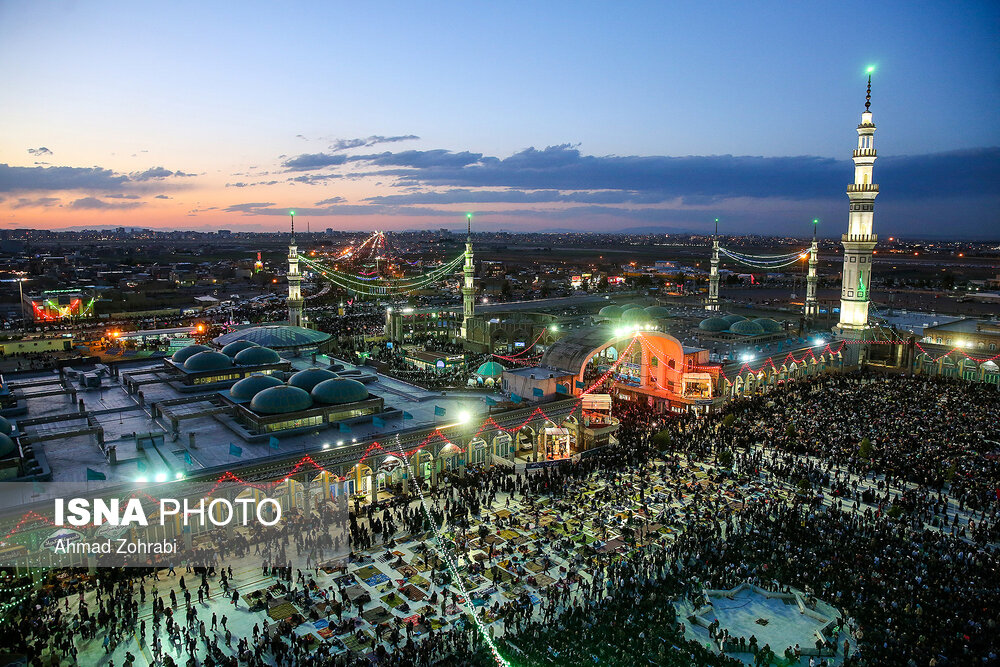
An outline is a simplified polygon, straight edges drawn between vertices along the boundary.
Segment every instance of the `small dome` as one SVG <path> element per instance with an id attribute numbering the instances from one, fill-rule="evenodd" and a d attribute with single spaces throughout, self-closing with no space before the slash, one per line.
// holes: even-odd
<path id="1" fill-rule="evenodd" d="M 755 321 L 747 320 L 742 320 L 731 325 L 729 329 L 730 333 L 746 336 L 754 336 L 763 334 L 764 330 L 762 326 Z"/>
<path id="2" fill-rule="evenodd" d="M 765 333 L 777 333 L 783 331 L 783 327 L 782 324 L 770 318 L 757 318 L 752 321 L 759 325 Z"/>
<path id="3" fill-rule="evenodd" d="M 201 352 L 212 350 L 208 346 L 197 344 L 193 345 L 190 345 L 175 351 L 171 357 L 172 361 L 178 364 L 183 364 L 191 357 Z"/>
<path id="4" fill-rule="evenodd" d="M 477 369 L 476 374 L 482 377 L 497 378 L 501 376 L 504 370 L 503 366 L 498 363 L 493 361 L 485 362 Z"/>
<path id="5" fill-rule="evenodd" d="M 255 374 L 240 380 L 233 385 L 230 389 L 230 394 L 234 400 L 250 400 L 258 393 L 268 388 L 283 385 L 282 381 L 270 375 Z"/>
<path id="6" fill-rule="evenodd" d="M 730 325 L 725 319 L 717 317 L 712 317 L 701 321 L 698 326 L 700 330 L 711 332 L 722 332 L 728 330 Z"/>
<path id="7" fill-rule="evenodd" d="M 220 351 L 230 357 L 235 357 L 240 352 L 246 349 L 257 346 L 255 344 L 245 340 L 238 340 L 224 346 Z"/>
<path id="8" fill-rule="evenodd" d="M 344 378 L 336 378 L 321 381 L 311 390 L 311 396 L 314 401 L 326 404 L 343 404 L 361 401 L 368 398 L 368 391 L 364 384 L 356 380 Z"/>
<path id="9" fill-rule="evenodd" d="M 258 346 L 252 346 L 241 351 L 236 354 L 234 360 L 236 364 L 243 366 L 255 366 L 259 365 L 272 364 L 280 362 L 280 357 L 278 353 L 270 348 Z"/>
<path id="10" fill-rule="evenodd" d="M 616 319 L 620 317 L 622 313 L 622 307 L 615 305 L 608 305 L 601 308 L 598 314 L 599 316 L 614 319 Z"/>
<path id="11" fill-rule="evenodd" d="M 0 417 L 0 433 L 6 435 L 10 435 L 12 432 L 12 426 L 8 420 L 4 417 Z"/>
<path id="12" fill-rule="evenodd" d="M 645 308 L 640 304 L 636 304 L 628 304 L 622 307 L 622 314 L 630 310 L 641 309 Z"/>
<path id="13" fill-rule="evenodd" d="M 731 325 L 737 322 L 744 321 L 748 319 L 739 315 L 732 314 L 728 315 L 722 317 L 725 321 Z"/>
<path id="14" fill-rule="evenodd" d="M 219 370 L 232 367 L 232 360 L 227 356 L 220 352 L 212 351 L 202 351 L 188 358 L 184 363 L 184 369 L 193 372 L 199 372 Z"/>
<path id="15" fill-rule="evenodd" d="M 662 319 L 670 317 L 670 313 L 666 308 L 659 306 L 653 305 L 655 306 L 650 306 L 644 309 L 646 314 L 653 319 Z"/>
<path id="16" fill-rule="evenodd" d="M 17 452 L 17 447 L 15 442 L 8 435 L 0 433 L 0 459 L 9 457 Z"/>
<path id="17" fill-rule="evenodd" d="M 308 393 L 301 388 L 284 385 L 267 388 L 257 393 L 251 401 L 250 408 L 260 414 L 282 414 L 301 411 L 310 408 L 313 404 L 312 399 Z"/>
<path id="18" fill-rule="evenodd" d="M 293 374 L 289 379 L 288 384 L 292 386 L 300 388 L 307 392 L 311 392 L 314 387 L 325 380 L 337 378 L 337 375 L 329 370 L 313 367 Z"/>
<path id="19" fill-rule="evenodd" d="M 643 308 L 629 308 L 624 311 L 621 317 L 622 322 L 635 323 L 646 322 L 649 318 L 646 312 Z"/>

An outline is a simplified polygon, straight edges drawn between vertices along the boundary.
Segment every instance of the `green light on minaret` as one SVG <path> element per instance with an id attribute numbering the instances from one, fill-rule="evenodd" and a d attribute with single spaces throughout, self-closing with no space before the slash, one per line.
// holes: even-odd
<path id="1" fill-rule="evenodd" d="M 293 218 L 295 214 L 295 212 L 294 211 L 290 211 L 290 214 Z"/>
<path id="2" fill-rule="evenodd" d="M 874 66 L 868 66 L 867 71 L 868 74 L 870 74 L 874 72 L 875 68 Z"/>

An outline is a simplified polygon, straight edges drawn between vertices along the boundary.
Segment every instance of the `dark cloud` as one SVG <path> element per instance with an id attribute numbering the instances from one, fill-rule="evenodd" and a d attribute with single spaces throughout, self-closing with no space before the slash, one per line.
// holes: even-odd
<path id="1" fill-rule="evenodd" d="M 302 154 L 285 160 L 282 164 L 288 171 L 305 171 L 319 169 L 327 167 L 343 165 L 347 160 L 347 155 L 334 155 L 322 153 L 316 153 L 314 154 Z"/>
<path id="2" fill-rule="evenodd" d="M 130 194 L 119 193 L 115 194 L 108 194 L 104 196 L 108 198 L 119 199 L 127 199 L 131 200 L 140 199 L 140 196 L 136 194 Z"/>
<path id="3" fill-rule="evenodd" d="M 376 154 L 349 156 L 342 154 L 319 153 L 303 154 L 287 159 L 282 163 L 287 171 L 307 171 L 342 165 L 349 163 L 366 163 L 376 166 L 394 166 L 418 169 L 439 168 L 460 168 L 476 163 L 483 158 L 482 154 L 465 151 L 458 153 L 442 149 L 422 151 L 414 150 L 395 153 L 387 152 Z"/>
<path id="4" fill-rule="evenodd" d="M 377 144 L 386 143 L 392 143 L 419 139 L 420 137 L 412 135 L 385 136 L 377 135 L 370 136 L 366 138 L 342 139 L 338 139 L 333 141 L 329 148 L 333 151 L 340 151 L 363 147 L 369 147 Z"/>
<path id="5" fill-rule="evenodd" d="M 32 155 L 38 157 L 45 155 L 51 155 L 54 153 L 46 147 L 40 147 L 38 148 L 31 148 L 27 149 L 27 152 Z"/>
<path id="6" fill-rule="evenodd" d="M 251 184 L 244 182 L 237 182 L 233 183 L 226 183 L 225 187 L 231 187 L 240 188 L 249 187 Z"/>
<path id="7" fill-rule="evenodd" d="M 69 208 L 74 209 L 101 210 L 124 210 L 133 209 L 142 206 L 145 202 L 130 201 L 132 202 L 107 202 L 95 197 L 85 197 L 73 201 L 69 204 Z"/>
<path id="8" fill-rule="evenodd" d="M 356 205 L 346 204 L 336 204 L 321 206 L 324 202 L 319 202 L 316 207 L 282 207 L 276 208 L 273 203 L 247 203 L 233 205 L 223 209 L 227 212 L 238 213 L 255 216 L 287 216 L 290 210 L 294 210 L 297 216 L 328 216 L 351 215 L 355 216 L 370 215 L 405 216 L 421 216 L 442 217 L 454 219 L 456 216 L 455 212 L 417 207 L 392 207 L 367 204 Z"/>
<path id="9" fill-rule="evenodd" d="M 272 202 L 252 202 L 250 203 L 236 204 L 225 208 L 224 211 L 229 212 L 249 213 L 253 210 L 270 207 L 276 205 Z"/>
<path id="10" fill-rule="evenodd" d="M 153 180 L 161 180 L 170 177 L 192 177 L 196 175 L 179 171 L 173 171 L 166 169 L 161 166 L 157 166 L 141 172 L 134 172 L 130 174 L 130 180 L 139 182 Z"/>
<path id="11" fill-rule="evenodd" d="M 128 182 L 128 177 L 115 173 L 110 170 L 98 167 L 83 168 L 73 167 L 13 167 L 6 164 L 0 164 L 0 191 L 8 192 L 17 191 L 95 190 L 99 191 L 118 190 Z"/>
<path id="12" fill-rule="evenodd" d="M 168 200 L 172 198 L 164 194 L 159 194 L 154 197 L 156 199 Z"/>
<path id="13" fill-rule="evenodd" d="M 326 199 L 316 202 L 315 206 L 328 206 L 328 205 L 344 203 L 346 201 L 344 197 L 336 196 L 331 198 Z"/>
<path id="14" fill-rule="evenodd" d="M 564 193 L 554 190 L 485 190 L 452 189 L 444 191 L 420 191 L 402 194 L 376 196 L 365 199 L 371 203 L 395 205 L 418 204 L 510 203 L 538 203 L 649 204 L 660 203 L 675 199 L 655 193 L 646 193 L 630 191 L 583 191 Z"/>
<path id="15" fill-rule="evenodd" d="M 288 178 L 287 181 L 294 183 L 301 183 L 311 185 L 321 185 L 330 180 L 343 178 L 343 176 L 339 174 L 304 174 L 297 176 Z"/>
<path id="16" fill-rule="evenodd" d="M 34 207 L 49 207 L 54 206 L 60 203 L 60 199 L 55 197 L 42 197 L 34 199 L 28 198 L 18 198 L 16 202 L 10 206 L 15 209 Z"/>

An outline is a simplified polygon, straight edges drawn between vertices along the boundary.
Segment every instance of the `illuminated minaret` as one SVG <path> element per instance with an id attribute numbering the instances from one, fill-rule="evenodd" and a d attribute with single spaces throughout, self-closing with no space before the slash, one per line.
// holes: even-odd
<path id="1" fill-rule="evenodd" d="M 804 308 L 804 316 L 807 321 L 813 321 L 819 315 L 818 303 L 816 295 L 817 279 L 818 249 L 817 233 L 818 219 L 813 219 L 814 231 L 813 238 L 808 257 L 808 268 L 806 294 Z"/>
<path id="2" fill-rule="evenodd" d="M 878 238 L 873 232 L 873 217 L 874 201 L 879 189 L 873 181 L 873 166 L 876 156 L 874 141 L 875 127 L 870 110 L 871 76 L 873 68 L 869 68 L 868 87 L 864 112 L 857 128 L 858 144 L 853 156 L 855 167 L 855 182 L 846 187 L 850 201 L 849 230 L 841 237 L 844 250 L 840 320 L 837 332 L 846 338 L 861 338 L 868 326 L 868 317 L 873 251 Z"/>
<path id="3" fill-rule="evenodd" d="M 463 322 L 461 332 L 462 338 L 467 338 L 468 328 L 470 319 L 474 316 L 474 301 L 475 295 L 473 253 L 471 235 L 471 225 L 472 215 L 470 212 L 467 216 L 467 234 L 465 254 L 464 275 L 464 282 L 462 290 L 463 298 Z"/>
<path id="4" fill-rule="evenodd" d="M 719 258 L 718 227 L 718 218 L 715 221 L 715 235 L 713 238 L 713 247 L 711 259 L 711 263 L 709 285 L 709 294 L 706 309 L 712 311 L 719 311 L 719 276 L 718 272 Z"/>
<path id="5" fill-rule="evenodd" d="M 303 301 L 300 288 L 302 278 L 298 268 L 298 256 L 294 228 L 294 210 L 290 213 L 291 221 L 291 236 L 288 251 L 288 270 L 287 274 L 288 290 L 287 304 L 288 308 L 288 318 L 290 326 L 302 326 Z"/>

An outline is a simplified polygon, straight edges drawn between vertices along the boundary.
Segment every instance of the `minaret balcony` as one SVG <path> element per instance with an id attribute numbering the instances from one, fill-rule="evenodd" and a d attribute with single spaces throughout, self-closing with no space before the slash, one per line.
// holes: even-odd
<path id="1" fill-rule="evenodd" d="M 877 243 L 877 234 L 842 234 L 842 241 L 850 242 L 873 243 Z"/>
<path id="2" fill-rule="evenodd" d="M 879 192 L 879 184 L 858 184 L 847 184 L 847 193 L 858 192 Z"/>
<path id="3" fill-rule="evenodd" d="M 865 148 L 863 149 L 856 149 L 853 153 L 853 157 L 876 157 L 876 149 L 872 148 Z"/>

